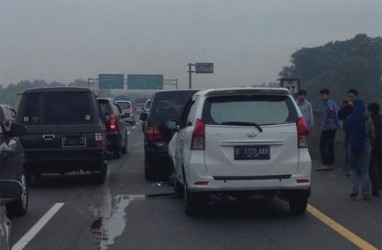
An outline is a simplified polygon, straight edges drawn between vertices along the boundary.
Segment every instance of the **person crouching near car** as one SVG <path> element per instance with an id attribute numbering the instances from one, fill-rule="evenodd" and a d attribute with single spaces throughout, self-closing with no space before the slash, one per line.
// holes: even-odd
<path id="1" fill-rule="evenodd" d="M 370 200 L 369 174 L 369 170 L 371 150 L 371 142 L 374 140 L 375 134 L 373 123 L 370 117 L 367 113 L 365 104 L 362 100 L 358 99 L 354 101 L 352 113 L 345 119 L 344 128 L 348 141 L 348 151 L 349 159 L 350 175 L 352 186 L 352 191 L 350 195 L 351 198 L 355 198 L 359 193 L 359 181 L 361 181 L 363 200 Z"/>
<path id="2" fill-rule="evenodd" d="M 371 182 L 372 190 L 372 196 L 379 196 L 379 193 L 382 188 L 382 114 L 380 114 L 380 106 L 376 103 L 372 103 L 368 105 L 368 110 L 374 125 L 375 131 L 375 138 L 372 144 L 371 158 L 370 165 L 369 173 Z"/>

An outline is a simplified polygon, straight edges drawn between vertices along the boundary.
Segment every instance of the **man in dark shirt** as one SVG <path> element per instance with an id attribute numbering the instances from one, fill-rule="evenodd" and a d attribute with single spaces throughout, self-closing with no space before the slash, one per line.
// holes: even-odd
<path id="1" fill-rule="evenodd" d="M 339 111 L 338 116 L 339 119 L 344 121 L 347 117 L 352 112 L 353 108 L 353 103 L 357 97 L 358 95 L 358 91 L 355 89 L 349 89 L 347 93 L 347 100 L 343 101 Z"/>
<path id="2" fill-rule="evenodd" d="M 347 100 L 343 101 L 342 106 L 341 104 L 340 109 L 338 115 L 339 120 L 343 121 L 344 122 L 347 117 L 352 113 L 353 109 L 353 103 L 356 99 L 358 95 L 358 91 L 355 89 L 349 89 L 347 92 Z M 345 154 L 346 160 L 345 158 L 346 165 L 345 169 L 349 170 L 348 163 L 348 141 L 345 134 L 345 140 L 344 138 L 345 146 Z M 349 176 L 349 172 L 345 175 Z"/>

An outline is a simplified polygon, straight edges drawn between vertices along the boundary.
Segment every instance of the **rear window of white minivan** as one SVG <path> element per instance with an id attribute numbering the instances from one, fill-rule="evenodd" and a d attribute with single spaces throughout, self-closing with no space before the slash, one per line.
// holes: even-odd
<path id="1" fill-rule="evenodd" d="M 204 106 L 202 118 L 206 124 L 219 125 L 233 123 L 255 123 L 259 125 L 271 125 L 289 123 L 295 123 L 299 117 L 292 99 L 289 96 L 271 95 L 262 96 L 258 95 L 247 95 L 243 96 L 239 95 L 237 96 L 226 96 L 210 97 L 206 99 Z"/>

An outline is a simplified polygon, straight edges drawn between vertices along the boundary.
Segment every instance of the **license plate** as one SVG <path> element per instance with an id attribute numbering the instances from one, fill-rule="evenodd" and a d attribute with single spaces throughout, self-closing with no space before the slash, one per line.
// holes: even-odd
<path id="1" fill-rule="evenodd" d="M 64 138 L 63 137 L 62 142 L 63 147 L 86 147 L 86 138 Z"/>
<path id="2" fill-rule="evenodd" d="M 270 146 L 266 145 L 260 145 L 258 146 L 235 146 L 234 149 L 234 159 L 237 160 L 261 160 L 270 159 Z"/>

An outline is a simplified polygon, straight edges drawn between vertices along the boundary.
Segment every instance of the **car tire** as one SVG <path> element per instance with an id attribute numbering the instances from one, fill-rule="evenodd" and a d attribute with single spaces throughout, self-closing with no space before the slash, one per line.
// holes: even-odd
<path id="1" fill-rule="evenodd" d="M 105 162 L 102 160 L 101 166 L 101 170 L 97 172 L 94 173 L 94 177 L 96 184 L 103 184 L 105 181 L 107 173 L 107 162 Z"/>
<path id="2" fill-rule="evenodd" d="M 175 176 L 174 177 L 174 194 L 176 198 L 181 199 L 183 198 L 184 194 L 184 188 L 183 186 Z"/>
<path id="3" fill-rule="evenodd" d="M 196 193 L 192 193 L 188 190 L 187 185 L 185 182 L 184 186 L 183 191 L 184 189 L 184 195 L 183 195 L 185 206 L 185 213 L 186 215 L 191 217 L 199 215 L 199 209 L 198 204 L 199 206 L 201 202 L 200 197 L 200 195 Z"/>
<path id="4" fill-rule="evenodd" d="M 120 145 L 119 147 L 115 147 L 113 150 L 113 154 L 114 158 L 118 158 L 117 159 L 121 158 L 122 154 L 122 149 Z"/>
<path id="5" fill-rule="evenodd" d="M 308 201 L 308 197 L 305 195 L 299 195 L 298 194 L 291 196 L 289 199 L 289 203 L 290 209 L 292 214 L 301 215 L 305 213 L 307 208 Z"/>
<path id="6" fill-rule="evenodd" d="M 8 215 L 13 216 L 22 216 L 26 214 L 28 209 L 29 197 L 29 196 L 28 173 L 24 168 L 19 181 L 21 182 L 22 186 L 22 193 L 19 198 L 18 198 L 14 201 L 10 203 L 6 204 L 6 208 Z"/>
<path id="7" fill-rule="evenodd" d="M 125 144 L 121 149 L 121 152 L 122 154 L 126 154 L 128 152 L 127 147 L 128 149 L 128 139 L 126 135 Z"/>
<path id="8" fill-rule="evenodd" d="M 155 178 L 155 173 L 151 167 L 151 164 L 150 164 L 148 159 L 145 156 L 145 161 L 144 163 L 145 167 L 144 172 L 145 170 L 145 179 L 148 181 L 153 181 Z"/>

